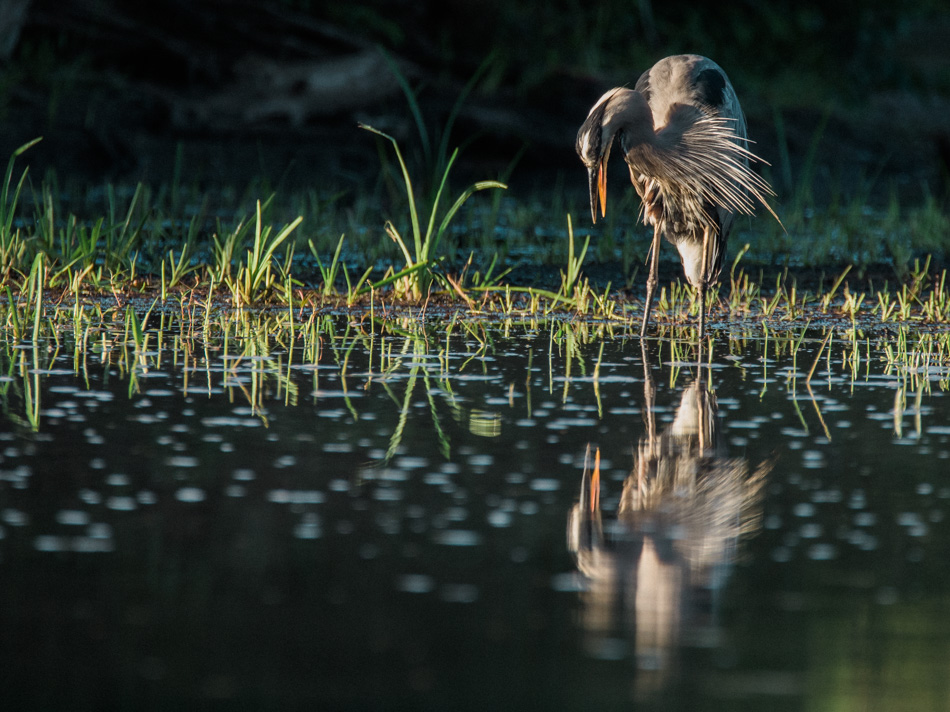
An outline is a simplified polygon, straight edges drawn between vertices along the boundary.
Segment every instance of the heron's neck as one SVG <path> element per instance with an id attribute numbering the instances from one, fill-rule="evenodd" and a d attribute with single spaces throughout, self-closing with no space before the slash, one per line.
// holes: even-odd
<path id="1" fill-rule="evenodd" d="M 607 109 L 605 120 L 605 128 L 610 134 L 619 135 L 624 153 L 639 145 L 655 146 L 657 139 L 654 127 L 653 115 L 645 97 L 638 91 L 626 89 L 621 89 L 613 96 Z"/>

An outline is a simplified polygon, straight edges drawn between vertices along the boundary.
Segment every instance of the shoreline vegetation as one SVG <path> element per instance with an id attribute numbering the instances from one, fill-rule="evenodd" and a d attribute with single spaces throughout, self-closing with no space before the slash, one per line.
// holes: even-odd
<path id="1" fill-rule="evenodd" d="M 378 135 L 391 219 L 366 201 L 356 209 L 338 209 L 314 195 L 290 200 L 291 220 L 281 221 L 277 193 L 254 201 L 252 212 L 234 217 L 210 216 L 207 200 L 197 188 L 182 188 L 179 170 L 173 185 L 155 190 L 141 183 L 132 191 L 105 185 L 102 215 L 91 221 L 68 211 L 54 174 L 34 185 L 24 156 L 40 139 L 24 144 L 10 156 L 0 191 L 0 299 L 6 304 L 7 326 L 24 336 L 27 324 L 45 308 L 112 302 L 115 306 L 200 303 L 219 308 L 282 308 L 293 311 L 392 310 L 416 314 L 462 312 L 481 317 L 553 316 L 627 322 L 640 318 L 640 267 L 647 240 L 636 240 L 636 207 L 629 193 L 618 204 L 594 243 L 573 225 L 570 213 L 585 214 L 558 197 L 552 207 L 526 206 L 503 200 L 505 183 L 483 180 L 453 194 L 449 179 L 458 151 L 442 161 L 431 191 L 417 189 L 395 138 L 371 127 L 362 127 Z M 773 323 L 836 322 L 865 327 L 908 323 L 930 328 L 950 323 L 950 286 L 939 260 L 950 229 L 950 221 L 935 199 L 906 212 L 894 200 L 884 213 L 869 210 L 861 201 L 817 215 L 803 191 L 778 208 L 786 229 L 760 216 L 736 237 L 719 285 L 712 291 L 710 323 L 715 327 L 752 320 Z M 662 326 L 690 325 L 697 312 L 693 293 L 685 283 L 676 278 L 661 285 L 655 321 Z M 343 221 L 352 229 L 334 239 L 327 228 Z M 785 265 L 775 262 L 775 253 L 788 255 Z M 815 269 L 828 263 L 816 282 Z M 619 277 L 616 283 L 604 280 L 603 274 Z"/>

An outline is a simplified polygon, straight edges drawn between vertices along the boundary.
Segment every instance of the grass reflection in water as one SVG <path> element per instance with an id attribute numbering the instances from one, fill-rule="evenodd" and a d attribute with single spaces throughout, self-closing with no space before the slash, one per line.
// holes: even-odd
<path id="1" fill-rule="evenodd" d="M 718 710 L 767 704 L 785 710 L 876 697 L 896 708 L 939 709 L 947 695 L 937 671 L 950 660 L 947 606 L 950 489 L 941 476 L 950 453 L 947 405 L 948 338 L 941 332 L 818 327 L 781 332 L 756 324 L 723 335 L 699 355 L 690 330 L 669 327 L 642 345 L 634 323 L 575 323 L 560 319 L 379 318 L 367 311 L 332 317 L 287 310 L 230 312 L 196 302 L 178 308 L 71 307 L 45 310 L 34 342 L 6 336 L 0 344 L 0 394 L 4 411 L 0 468 L 1 662 L 13 673 L 5 693 L 26 701 L 20 708 L 133 706 L 147 697 L 163 707 L 218 701 L 251 708 L 266 700 L 345 707 L 514 708 L 588 709 L 592 703 Z M 50 670 L 71 671 L 52 684 Z M 587 449 L 601 457 L 584 468 Z"/>

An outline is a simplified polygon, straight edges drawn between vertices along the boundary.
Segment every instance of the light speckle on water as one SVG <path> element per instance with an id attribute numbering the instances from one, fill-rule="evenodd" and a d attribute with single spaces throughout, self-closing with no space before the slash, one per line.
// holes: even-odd
<path id="1" fill-rule="evenodd" d="M 467 530 L 450 529 L 436 532 L 433 538 L 436 543 L 446 546 L 457 547 L 473 547 L 479 545 L 482 540 L 482 536 L 475 531 Z"/>
<path id="2" fill-rule="evenodd" d="M 443 584 L 439 590 L 439 598 L 445 602 L 466 604 L 476 602 L 479 597 L 478 587 L 470 584 Z"/>
<path id="3" fill-rule="evenodd" d="M 116 511 L 124 511 L 128 512 L 137 509 L 138 503 L 135 498 L 128 496 L 110 496 L 106 501 L 105 505 L 108 509 Z"/>
<path id="4" fill-rule="evenodd" d="M 293 490 L 279 489 L 269 491 L 266 496 L 268 501 L 280 504 L 322 504 L 325 500 L 325 493 L 315 490 Z"/>
<path id="5" fill-rule="evenodd" d="M 816 510 L 815 506 L 808 502 L 800 502 L 792 509 L 795 516 L 803 518 L 809 518 L 815 516 Z"/>
<path id="6" fill-rule="evenodd" d="M 825 561 L 835 559 L 837 556 L 837 548 L 833 545 L 825 543 L 818 543 L 809 547 L 807 555 L 810 559 L 818 561 Z"/>
<path id="7" fill-rule="evenodd" d="M 500 510 L 493 510 L 488 513 L 487 518 L 488 523 L 493 527 L 502 528 L 511 526 L 512 521 L 512 517 L 509 512 Z"/>
<path id="8" fill-rule="evenodd" d="M 303 516 L 294 529 L 294 536 L 299 539 L 316 539 L 322 537 L 322 522 L 318 515 L 312 512 L 308 512 Z"/>
<path id="9" fill-rule="evenodd" d="M 60 510 L 55 517 L 57 523 L 68 526 L 84 526 L 88 524 L 90 520 L 89 514 L 81 510 Z"/>
<path id="10" fill-rule="evenodd" d="M 26 527 L 30 522 L 30 516 L 25 512 L 11 508 L 6 508 L 0 511 L 0 520 L 9 526 L 14 527 Z"/>
<path id="11" fill-rule="evenodd" d="M 198 487 L 186 486 L 178 489 L 175 494 L 176 498 L 180 501 L 186 503 L 199 503 L 205 501 L 207 495 L 204 489 Z"/>
<path id="12" fill-rule="evenodd" d="M 419 594 L 424 594 L 432 592 L 435 588 L 435 580 L 430 576 L 422 574 L 407 574 L 400 577 L 397 581 L 396 586 L 397 590 L 408 593 Z"/>

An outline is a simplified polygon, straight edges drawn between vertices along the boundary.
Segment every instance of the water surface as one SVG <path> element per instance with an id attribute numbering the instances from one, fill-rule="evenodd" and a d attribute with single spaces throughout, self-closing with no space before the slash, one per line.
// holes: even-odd
<path id="1" fill-rule="evenodd" d="M 940 357 L 888 358 L 893 336 L 838 332 L 722 334 L 704 353 L 670 335 L 641 342 L 630 328 L 545 321 L 437 324 L 325 318 L 288 326 L 264 315 L 190 324 L 167 314 L 137 346 L 126 329 L 97 325 L 36 344 L 4 342 L 0 351 L 0 665 L 4 700 L 11 709 L 573 709 L 776 710 L 824 709 L 939 710 L 950 709 L 950 577 L 948 372 Z"/>

